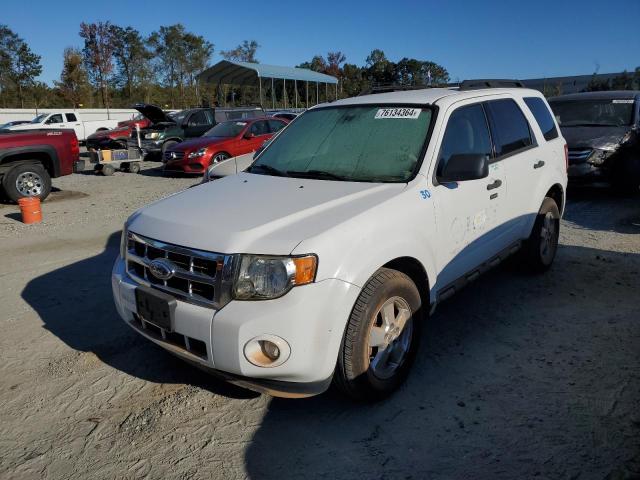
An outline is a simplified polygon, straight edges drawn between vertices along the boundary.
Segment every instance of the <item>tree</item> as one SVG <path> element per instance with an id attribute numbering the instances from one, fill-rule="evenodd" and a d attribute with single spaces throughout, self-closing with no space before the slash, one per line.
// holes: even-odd
<path id="1" fill-rule="evenodd" d="M 110 29 L 114 39 L 114 46 L 113 55 L 117 66 L 116 81 L 125 91 L 130 102 L 134 96 L 134 86 L 141 84 L 143 80 L 147 78 L 150 68 L 151 52 L 148 50 L 142 37 L 138 31 L 131 27 L 123 28 L 113 24 Z"/>
<path id="2" fill-rule="evenodd" d="M 61 94 L 64 99 L 73 104 L 74 108 L 85 102 L 90 93 L 90 88 L 87 73 L 83 65 L 83 61 L 82 52 L 76 48 L 68 47 L 64 52 L 63 70 L 60 77 L 60 81 L 55 83 Z"/>
<path id="3" fill-rule="evenodd" d="M 34 84 L 36 78 L 42 71 L 42 67 L 40 63 L 40 56 L 32 52 L 30 48 L 25 41 L 12 31 L 6 25 L 0 25 L 0 80 L 5 87 L 10 84 L 16 89 L 21 108 L 24 108 L 24 89 Z"/>
<path id="4" fill-rule="evenodd" d="M 89 24 L 82 22 L 80 26 L 80 36 L 84 39 L 83 58 L 90 78 L 94 85 L 100 90 L 103 104 L 108 110 L 109 106 L 109 98 L 108 85 L 113 69 L 113 56 L 116 42 L 111 23 L 107 21 Z"/>
<path id="5" fill-rule="evenodd" d="M 389 84 L 393 83 L 394 77 L 394 65 L 386 57 L 383 51 L 375 48 L 367 57 L 366 60 L 367 73 L 368 79 L 372 85 L 376 84 L 381 85 Z"/>
<path id="6" fill-rule="evenodd" d="M 232 61 L 239 61 L 251 63 L 259 63 L 255 56 L 257 49 L 261 46 L 254 40 L 249 41 L 245 40 L 234 49 L 220 52 L 224 59 Z"/>

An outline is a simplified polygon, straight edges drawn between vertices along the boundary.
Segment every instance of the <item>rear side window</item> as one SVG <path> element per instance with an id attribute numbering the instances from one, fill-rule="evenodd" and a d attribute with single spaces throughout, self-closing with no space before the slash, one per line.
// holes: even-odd
<path id="1" fill-rule="evenodd" d="M 516 151 L 523 149 L 532 145 L 532 141 L 530 132 L 529 125 L 524 115 L 514 100 L 508 99 L 489 101 L 487 107 L 491 120 L 497 157 L 503 156 Z"/>
<path id="2" fill-rule="evenodd" d="M 556 126 L 552 116 L 544 101 L 538 97 L 527 97 L 523 99 L 535 118 L 543 134 L 544 138 L 548 141 L 557 138 L 558 134 Z"/>
<path id="3" fill-rule="evenodd" d="M 73 122 L 77 121 L 77 117 L 72 113 L 66 113 L 66 115 L 67 121 L 72 122 Z"/>
<path id="4" fill-rule="evenodd" d="M 452 156 L 466 154 L 479 154 L 491 157 L 491 143 L 489 130 L 483 108 L 481 104 L 476 104 L 459 108 L 454 111 L 449 118 L 442 142 L 439 158 L 438 169 L 437 174 L 440 175 L 444 167 Z"/>

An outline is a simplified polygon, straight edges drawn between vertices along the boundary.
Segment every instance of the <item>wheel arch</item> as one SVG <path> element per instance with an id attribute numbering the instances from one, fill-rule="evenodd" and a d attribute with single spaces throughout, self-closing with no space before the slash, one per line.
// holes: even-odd
<path id="1" fill-rule="evenodd" d="M 39 163 L 43 165 L 48 174 L 52 177 L 57 177 L 59 174 L 59 166 L 57 163 L 57 155 L 49 151 L 51 147 L 45 147 L 36 149 L 22 148 L 11 149 L 3 153 L 0 157 L 0 173 L 4 173 L 8 165 L 21 162 Z"/>
<path id="2" fill-rule="evenodd" d="M 545 197 L 551 198 L 555 201 L 561 216 L 562 217 L 563 212 L 565 204 L 565 195 L 564 188 L 558 183 L 556 183 L 546 192 Z"/>
<path id="3" fill-rule="evenodd" d="M 408 276 L 415 284 L 419 291 L 423 307 L 428 306 L 429 308 L 431 303 L 430 296 L 430 290 L 431 286 L 427 272 L 423 264 L 416 258 L 408 256 L 404 256 L 393 259 L 381 266 L 383 268 L 387 268 L 399 271 Z M 428 312 L 428 308 L 424 311 Z"/>

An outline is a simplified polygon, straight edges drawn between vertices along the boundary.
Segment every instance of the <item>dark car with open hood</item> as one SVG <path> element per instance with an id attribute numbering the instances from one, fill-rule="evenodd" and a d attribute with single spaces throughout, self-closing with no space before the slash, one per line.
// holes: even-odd
<path id="1" fill-rule="evenodd" d="M 568 174 L 570 182 L 595 182 L 604 181 L 623 191 L 637 191 L 640 184 L 640 91 L 605 91 L 573 94 L 550 98 L 549 102 L 568 145 Z"/>

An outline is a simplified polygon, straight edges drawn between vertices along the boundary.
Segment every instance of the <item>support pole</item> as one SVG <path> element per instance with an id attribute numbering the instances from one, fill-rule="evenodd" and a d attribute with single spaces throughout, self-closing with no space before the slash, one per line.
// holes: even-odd
<path id="1" fill-rule="evenodd" d="M 271 93 L 272 105 L 272 109 L 275 110 L 275 106 L 274 87 L 274 80 L 272 76 L 271 81 Z"/>
<path id="2" fill-rule="evenodd" d="M 287 107 L 287 101 L 286 84 L 286 79 L 283 79 L 283 86 L 284 104 L 284 109 L 288 108 Z"/>
<path id="3" fill-rule="evenodd" d="M 335 86 L 335 100 L 338 100 L 338 83 L 336 83 Z"/>
<path id="4" fill-rule="evenodd" d="M 309 108 L 308 102 L 309 102 L 308 84 L 310 82 L 306 81 L 306 95 L 305 108 Z"/>
<path id="5" fill-rule="evenodd" d="M 294 79 L 295 98 L 295 107 L 297 110 L 298 106 L 298 98 L 297 83 L 297 79 Z"/>
<path id="6" fill-rule="evenodd" d="M 316 105 L 320 104 L 319 103 L 319 84 L 320 83 L 316 82 Z"/>
<path id="7" fill-rule="evenodd" d="M 329 102 L 328 101 L 328 85 L 329 84 L 325 83 L 325 101 Z"/>
<path id="8" fill-rule="evenodd" d="M 261 108 L 263 108 L 263 101 L 262 90 L 262 86 L 261 77 L 258 77 L 259 87 L 259 99 Z"/>

